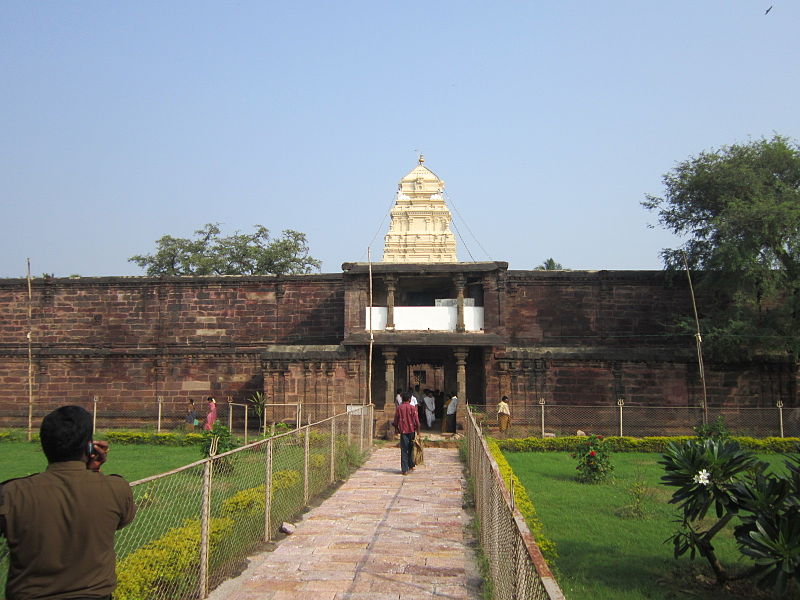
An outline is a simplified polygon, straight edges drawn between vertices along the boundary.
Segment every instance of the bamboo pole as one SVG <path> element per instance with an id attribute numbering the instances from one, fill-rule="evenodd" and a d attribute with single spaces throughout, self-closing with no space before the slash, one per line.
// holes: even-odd
<path id="1" fill-rule="evenodd" d="M 370 338 L 368 358 L 368 374 L 366 400 L 366 404 L 372 404 L 371 397 L 372 373 L 373 349 L 374 341 L 374 337 L 372 325 L 373 286 L 371 252 L 371 248 L 368 247 L 369 282 L 369 301 L 368 324 Z"/>
<path id="2" fill-rule="evenodd" d="M 708 425 L 707 394 L 706 383 L 704 369 L 702 347 L 702 340 L 695 296 L 686 253 L 682 252 L 689 285 L 696 327 L 695 339 L 696 343 L 699 371 L 702 387 L 703 398 L 702 403 L 702 417 L 704 426 Z"/>
<path id="3" fill-rule="evenodd" d="M 27 435 L 28 442 L 32 440 L 33 406 L 34 402 L 33 387 L 33 369 L 32 346 L 32 284 L 30 258 L 27 258 L 27 276 L 28 298 L 28 331 L 27 335 L 28 351 L 28 412 Z"/>

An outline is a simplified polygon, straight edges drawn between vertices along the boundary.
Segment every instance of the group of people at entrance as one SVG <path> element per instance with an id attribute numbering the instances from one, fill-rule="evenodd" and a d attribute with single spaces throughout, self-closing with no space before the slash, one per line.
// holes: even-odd
<path id="1" fill-rule="evenodd" d="M 425 424 L 426 430 L 435 430 L 434 424 L 438 422 L 438 428 L 441 433 L 456 433 L 456 415 L 458 404 L 458 396 L 453 392 L 446 398 L 444 393 L 438 390 L 425 389 L 421 391 L 418 384 L 413 389 L 411 387 L 404 395 L 401 389 L 397 389 L 395 400 L 397 410 L 402 404 L 406 394 L 409 398 L 409 404 L 417 411 L 419 424 Z"/>

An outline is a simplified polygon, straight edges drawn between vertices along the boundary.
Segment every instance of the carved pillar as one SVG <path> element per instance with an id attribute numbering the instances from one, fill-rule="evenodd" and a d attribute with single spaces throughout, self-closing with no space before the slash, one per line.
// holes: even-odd
<path id="1" fill-rule="evenodd" d="M 457 396 L 462 403 L 466 402 L 466 361 L 468 353 L 467 349 L 463 348 L 458 348 L 453 351 L 453 353 L 456 360 L 457 370 Z"/>
<path id="2" fill-rule="evenodd" d="M 465 332 L 464 313 L 464 289 L 466 281 L 464 275 L 459 274 L 454 277 L 453 281 L 457 292 L 457 320 L 456 331 L 460 333 Z"/>
<path id="3" fill-rule="evenodd" d="M 385 398 L 384 413 L 386 421 L 386 436 L 388 440 L 394 438 L 391 424 L 394 420 L 395 410 L 395 403 L 394 399 L 395 395 L 395 363 L 397 355 L 396 349 L 392 348 L 384 348 L 383 353 L 385 361 Z"/>
<path id="4" fill-rule="evenodd" d="M 396 283 L 396 278 L 393 276 L 388 276 L 385 278 L 385 282 L 387 293 L 387 317 L 386 330 L 391 331 L 395 330 L 394 314 Z"/>
<path id="5" fill-rule="evenodd" d="M 395 404 L 394 400 L 395 396 L 395 362 L 397 355 L 397 350 L 385 348 L 383 351 L 385 362 L 385 410 L 387 410 Z"/>

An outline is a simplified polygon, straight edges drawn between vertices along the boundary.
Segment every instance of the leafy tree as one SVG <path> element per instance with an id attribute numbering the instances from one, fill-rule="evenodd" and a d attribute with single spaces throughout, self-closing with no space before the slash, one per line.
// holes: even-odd
<path id="1" fill-rule="evenodd" d="M 657 212 L 660 224 L 686 240 L 680 248 L 663 250 L 662 255 L 667 269 L 683 269 L 685 264 L 701 272 L 697 287 L 702 300 L 700 307 L 704 335 L 712 351 L 721 357 L 734 358 L 754 352 L 796 352 L 800 350 L 800 146 L 784 137 L 776 135 L 770 139 L 762 139 L 705 152 L 679 163 L 662 178 L 666 189 L 663 197 L 648 195 L 642 206 Z M 686 330 L 694 329 L 687 318 Z"/>
<path id="2" fill-rule="evenodd" d="M 564 270 L 564 269 L 560 262 L 556 262 L 552 257 L 547 259 L 542 263 L 538 266 L 537 266 L 535 270 Z"/>
<path id="3" fill-rule="evenodd" d="M 256 225 L 254 234 L 245 234 L 237 231 L 232 235 L 222 238 L 219 223 L 206 225 L 197 231 L 192 239 L 174 237 L 166 235 L 156 241 L 157 246 L 155 254 L 137 255 L 127 259 L 145 269 L 148 276 L 213 275 L 233 275 L 304 274 L 320 268 L 321 262 L 307 255 L 309 250 L 305 234 L 292 230 L 284 230 L 278 239 L 271 238 L 269 230 L 261 225 Z"/>

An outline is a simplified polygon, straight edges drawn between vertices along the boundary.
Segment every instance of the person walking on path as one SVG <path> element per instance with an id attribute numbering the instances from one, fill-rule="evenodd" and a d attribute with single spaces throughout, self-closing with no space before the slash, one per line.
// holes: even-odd
<path id="1" fill-rule="evenodd" d="M 498 422 L 499 431 L 501 434 L 505 434 L 508 428 L 510 421 L 510 409 L 508 403 L 508 397 L 504 395 L 497 406 Z"/>
<path id="2" fill-rule="evenodd" d="M 416 407 L 411 405 L 411 393 L 403 394 L 402 403 L 397 409 L 393 423 L 396 431 L 400 434 L 401 466 L 401 471 L 403 475 L 407 475 L 409 471 L 413 470 L 415 466 L 412 454 L 414 441 L 416 434 L 420 427 L 418 412 Z"/>

